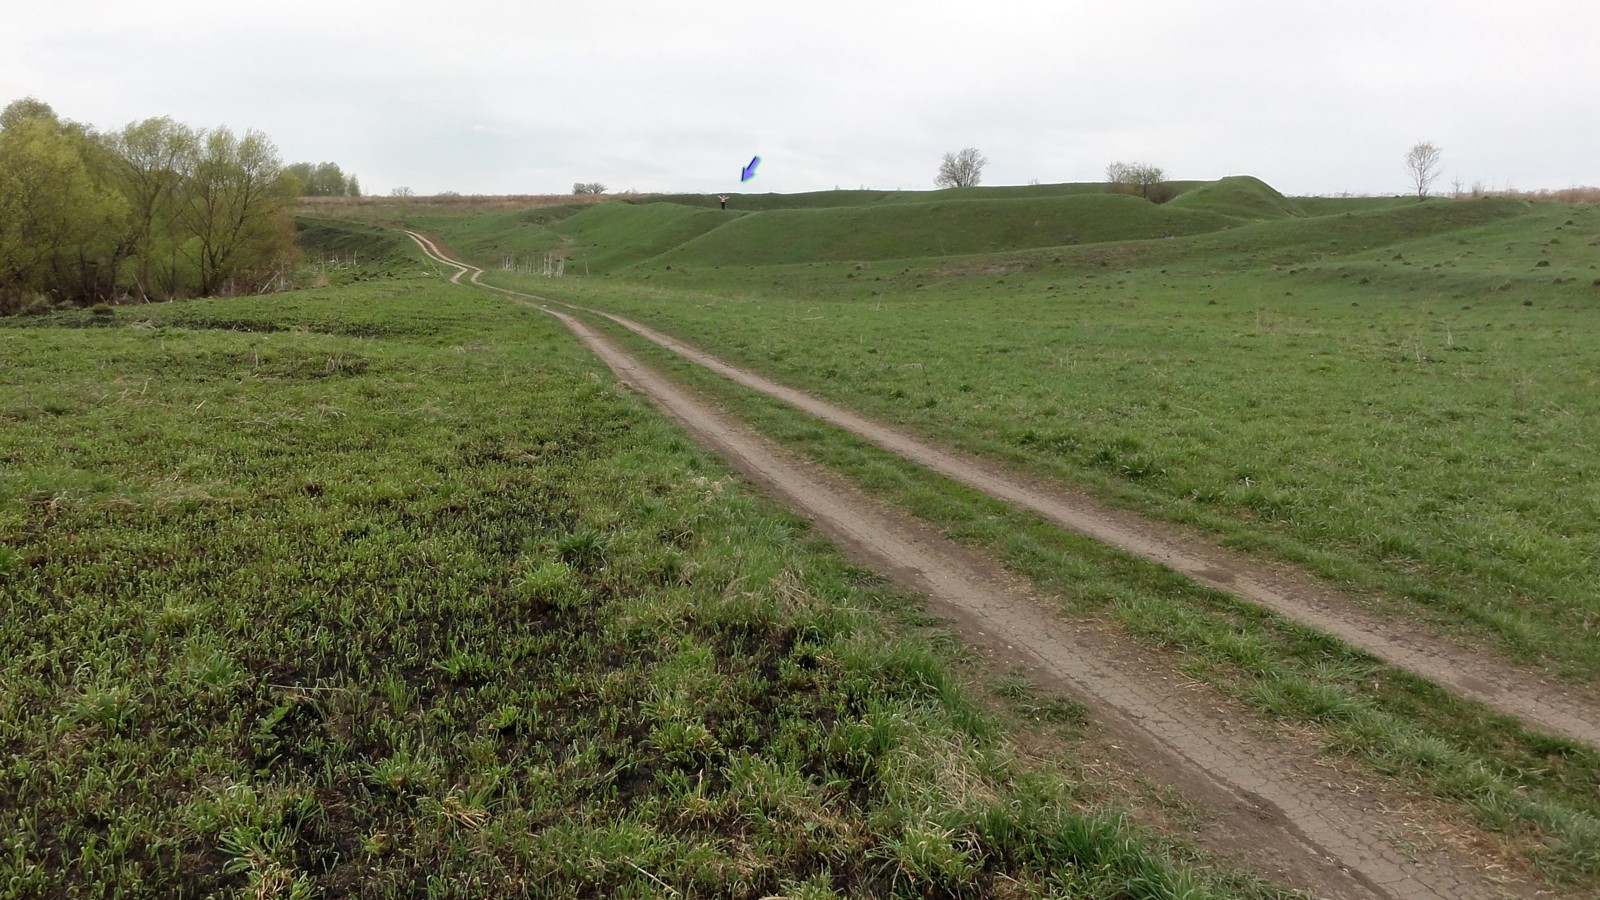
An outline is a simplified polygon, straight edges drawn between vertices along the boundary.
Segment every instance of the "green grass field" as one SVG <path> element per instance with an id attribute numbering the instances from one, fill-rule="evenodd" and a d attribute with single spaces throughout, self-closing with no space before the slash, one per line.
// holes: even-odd
<path id="1" fill-rule="evenodd" d="M 874 249 L 897 236 L 856 233 L 860 212 L 805 207 L 805 228 L 783 207 L 743 215 L 672 250 L 588 278 L 522 279 L 491 271 L 492 281 L 629 314 L 738 363 L 929 437 L 1095 493 L 1114 503 L 1200 528 L 1249 553 L 1301 563 L 1386 611 L 1591 688 L 1600 676 L 1600 501 L 1594 469 L 1600 354 L 1600 208 L 1493 198 L 1465 201 L 1285 199 L 1249 178 L 1193 187 L 1169 205 L 1217 216 L 1220 226 L 1199 234 L 968 254 L 879 259 Z M 1597 754 L 1490 717 L 1364 655 L 1047 527 L 666 356 L 613 327 L 611 334 L 781 439 L 1019 570 L 1060 598 L 1066 614 L 1106 618 L 1142 640 L 1186 654 L 1188 671 L 1375 772 L 1462 807 L 1484 827 L 1508 834 L 1544 872 L 1567 886 L 1600 882 L 1600 811 L 1593 793 Z M 763 221 L 792 223 L 795 241 L 833 222 L 828 241 L 862 251 L 834 262 L 765 263 L 789 251 L 778 245 L 736 265 L 706 242 Z M 435 220 L 434 232 L 462 248 L 481 222 Z M 619 203 L 609 211 L 619 241 L 636 212 Z M 898 197 L 862 209 L 925 209 L 929 204 Z M 972 207 L 1008 202 L 979 196 Z"/>
<path id="2" fill-rule="evenodd" d="M 0 321 L 0 761 L 0 897 L 153 896 L 659 896 L 927 896 L 1222 897 L 1279 895 L 1244 879 L 1180 860 L 1167 843 L 1124 823 L 1098 789 L 1019 762 L 990 714 L 958 683 L 947 642 L 921 629 L 919 605 L 843 561 L 796 520 L 754 497 L 607 373 L 551 320 L 398 262 L 384 233 L 309 224 L 315 246 L 366 260 L 330 275 L 344 284 L 289 294 Z"/>
<path id="3" fill-rule="evenodd" d="M 1085 185 L 738 196 L 729 212 L 698 196 L 519 209 L 351 207 L 369 225 L 302 219 L 311 291 L 0 322 L 0 897 L 179 894 L 480 896 L 486 894 L 949 895 L 1274 896 L 1119 818 L 1120 793 L 1017 760 L 1000 714 L 966 688 L 949 639 L 926 630 L 917 603 L 843 562 L 799 522 L 752 496 L 537 312 L 438 281 L 388 225 L 405 220 L 488 267 L 494 281 L 624 312 L 735 361 L 940 441 L 1202 530 L 1250 553 L 1302 563 L 1384 609 L 1590 687 L 1600 674 L 1600 493 L 1596 479 L 1600 210 L 1549 203 L 1286 198 L 1252 178 L 1186 184 L 1161 207 Z M 1328 639 L 1018 513 L 684 364 L 613 328 L 612 336 L 774 436 L 1024 574 L 1068 616 L 1100 619 L 1181 656 L 1183 669 L 1361 770 L 1461 811 L 1562 893 L 1600 885 L 1600 752 L 1526 731 Z M 494 272 L 501 260 L 565 254 L 564 279 Z M 1057 709 L 1010 681 L 1000 693 Z"/>
<path id="4" fill-rule="evenodd" d="M 1234 545 L 1304 563 L 1389 605 L 1566 677 L 1592 682 L 1600 676 L 1600 501 L 1593 469 L 1600 345 L 1593 340 L 1600 301 L 1600 209 L 1495 199 L 1427 203 L 1380 201 L 1312 217 L 1292 201 L 1222 183 L 1218 208 L 1280 212 L 1196 235 L 961 256 L 736 266 L 704 241 L 780 213 L 754 213 L 637 265 L 605 276 L 528 282 L 551 293 L 630 314 L 736 361 L 936 439 L 1093 489 L 1116 502 L 1212 530 Z M 850 240 L 852 219 L 839 214 L 837 241 Z M 1159 211 L 1206 193 L 1199 187 Z"/>

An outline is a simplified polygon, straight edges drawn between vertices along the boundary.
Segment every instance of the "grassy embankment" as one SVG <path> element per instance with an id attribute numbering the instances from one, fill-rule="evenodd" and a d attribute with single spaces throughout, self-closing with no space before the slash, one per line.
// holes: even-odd
<path id="1" fill-rule="evenodd" d="M 785 264 L 782 240 L 741 266 L 725 262 L 749 223 L 778 213 L 739 216 L 672 251 L 596 278 L 521 281 L 531 289 L 625 312 L 768 374 L 945 442 L 1096 492 L 1116 502 L 1210 530 L 1235 547 L 1300 562 L 1365 595 L 1375 605 L 1591 685 L 1600 671 L 1596 559 L 1600 557 L 1600 497 L 1593 489 L 1595 331 L 1597 210 L 1499 200 L 1420 204 L 1383 200 L 1331 203 L 1283 199 L 1253 180 L 1233 179 L 1170 203 L 1228 217 L 1227 227 L 1199 235 L 943 258 L 881 259 L 884 234 L 862 236 L 858 262 Z M 1573 884 L 1600 881 L 1600 812 L 1594 797 L 1595 752 L 1526 732 L 1337 644 L 1002 509 L 784 409 L 678 365 L 676 370 L 782 437 L 1047 584 L 1074 614 L 1110 616 L 1144 639 L 1186 651 L 1192 671 L 1279 718 L 1319 732 L 1327 748 L 1472 811 L 1480 823 L 1506 834 L 1553 876 Z M 620 204 L 566 220 L 565 227 L 604 212 L 621 242 L 630 210 Z M 482 222 L 430 223 L 460 249 Z"/>
<path id="2" fill-rule="evenodd" d="M 202 896 L 242 889 L 257 897 L 715 894 L 733 896 L 1060 894 L 1102 898 L 1274 895 L 1239 878 L 1190 872 L 1168 861 L 1165 848 L 1104 810 L 1096 789 L 1023 766 L 914 623 L 917 605 L 839 558 L 797 521 L 748 493 L 539 314 L 417 274 L 379 234 L 327 229 L 313 238 L 369 261 L 329 276 L 346 284 L 290 295 L 143 307 L 0 323 L 0 694 L 0 896 Z"/>

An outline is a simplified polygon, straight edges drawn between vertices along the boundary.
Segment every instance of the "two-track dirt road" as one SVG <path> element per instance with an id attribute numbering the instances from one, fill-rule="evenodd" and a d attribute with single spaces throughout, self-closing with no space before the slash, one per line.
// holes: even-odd
<path id="1" fill-rule="evenodd" d="M 1179 529 L 1127 512 L 1109 508 L 1085 496 L 1007 471 L 991 463 L 931 445 L 915 437 L 737 367 L 625 317 L 595 310 L 623 327 L 722 376 L 780 400 L 951 479 L 1020 508 L 1032 510 L 1057 525 L 1167 567 L 1209 587 L 1229 593 L 1331 635 L 1398 668 L 1409 670 L 1463 697 L 1473 699 L 1532 728 L 1600 747 L 1600 703 L 1534 672 L 1482 654 L 1470 652 L 1410 624 L 1373 613 L 1308 576 L 1285 567 L 1274 567 L 1183 534 Z"/>
<path id="2" fill-rule="evenodd" d="M 1251 724 L 1251 716 L 1210 690 L 1190 684 L 1164 659 L 1113 633 L 1061 619 L 1034 599 L 1013 573 L 870 499 L 842 479 L 779 448 L 707 402 L 684 391 L 548 300 L 486 285 L 479 286 L 553 315 L 617 374 L 745 476 L 831 536 L 848 555 L 927 595 L 936 611 L 953 619 L 969 639 L 1013 664 L 1026 664 L 1034 677 L 1083 698 L 1114 742 L 1152 778 L 1172 785 L 1215 816 L 1200 840 L 1273 881 L 1333 898 L 1489 898 L 1532 895 L 1528 886 L 1498 880 L 1487 864 L 1429 839 L 1424 826 L 1403 823 L 1392 811 L 1406 800 L 1376 786 L 1357 783 L 1322 765 L 1295 742 L 1271 736 Z M 426 237 L 408 232 L 429 257 L 477 283 L 481 270 L 450 258 Z"/>

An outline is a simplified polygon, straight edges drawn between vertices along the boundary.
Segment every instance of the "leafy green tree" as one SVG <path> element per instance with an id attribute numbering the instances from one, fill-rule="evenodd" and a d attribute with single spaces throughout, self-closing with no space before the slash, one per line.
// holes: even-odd
<path id="1" fill-rule="evenodd" d="M 314 170 L 312 164 L 305 162 L 298 162 L 285 166 L 285 174 L 295 179 L 298 194 L 302 196 L 309 196 L 309 187 L 311 183 Z"/>
<path id="2" fill-rule="evenodd" d="M 333 196 L 359 192 L 359 186 L 333 162 L 306 168 L 304 181 L 284 168 L 272 143 L 260 132 L 199 131 L 164 117 L 130 123 L 119 131 L 101 135 L 87 125 L 60 119 L 46 103 L 26 97 L 0 110 L 0 313 L 15 311 L 39 298 L 84 303 L 130 294 L 172 297 L 216 293 L 233 285 L 258 283 L 296 255 L 290 209 L 302 184 Z"/>
<path id="3" fill-rule="evenodd" d="M 299 192 L 301 196 L 359 196 L 359 187 L 353 174 L 347 176 L 337 163 L 325 162 L 314 165 L 303 162 L 290 165 L 285 169 L 295 177 L 299 184 Z"/>
<path id="4" fill-rule="evenodd" d="M 32 97 L 26 97 L 9 103 L 0 114 L 0 130 L 8 129 L 28 119 L 44 119 L 54 123 L 59 121 L 51 106 Z"/>
<path id="5" fill-rule="evenodd" d="M 346 192 L 346 178 L 340 167 L 335 163 L 325 162 L 318 165 L 314 171 L 313 176 L 311 195 L 318 196 L 344 196 Z"/>
<path id="6" fill-rule="evenodd" d="M 287 213 L 296 196 L 297 179 L 286 172 L 271 141 L 261 132 L 250 130 L 241 138 L 225 128 L 206 132 L 185 160 L 186 185 L 178 216 L 192 236 L 182 250 L 196 268 L 199 294 L 208 295 L 218 293 L 229 279 L 263 274 L 292 254 L 294 231 Z"/>
<path id="7" fill-rule="evenodd" d="M 132 123 L 105 139 L 115 158 L 116 179 L 129 208 L 127 243 L 132 287 L 143 297 L 153 293 L 170 298 L 178 294 L 182 286 L 179 248 L 184 241 L 179 204 L 184 183 L 184 163 L 194 152 L 199 139 L 195 131 L 164 116 Z"/>
<path id="8" fill-rule="evenodd" d="M 98 182 L 92 169 L 91 137 L 83 128 L 69 128 L 51 116 L 7 116 L 7 124 L 0 132 L 0 223 L 0 303 L 12 309 L 27 295 L 36 294 L 81 300 L 93 298 L 106 284 L 115 285 L 115 264 L 127 206 L 118 193 Z M 18 106 L 14 102 L 4 113 L 9 114 Z"/>

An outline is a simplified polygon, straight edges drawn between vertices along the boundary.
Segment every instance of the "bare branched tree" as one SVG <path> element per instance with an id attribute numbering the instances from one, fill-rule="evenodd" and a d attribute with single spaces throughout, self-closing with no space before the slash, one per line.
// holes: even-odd
<path id="1" fill-rule="evenodd" d="M 583 195 L 590 194 L 595 195 L 604 194 L 607 190 L 607 186 L 599 182 L 591 182 L 587 183 L 579 182 L 575 182 L 573 188 L 574 195 Z"/>
<path id="2" fill-rule="evenodd" d="M 1442 155 L 1442 149 L 1430 142 L 1426 141 L 1415 144 L 1407 153 L 1405 159 L 1406 171 L 1417 193 L 1419 202 L 1426 199 L 1430 186 L 1437 176 Z"/>
<path id="3" fill-rule="evenodd" d="M 966 148 L 958 152 L 948 152 L 944 154 L 935 183 L 938 187 L 973 187 L 981 182 L 981 171 L 988 161 L 977 148 Z"/>
<path id="4" fill-rule="evenodd" d="M 1135 163 L 1113 162 L 1106 167 L 1106 178 L 1113 190 L 1121 190 L 1131 193 L 1136 193 L 1147 199 L 1151 199 L 1151 189 L 1162 182 L 1166 176 L 1160 167 L 1144 163 Z"/>

